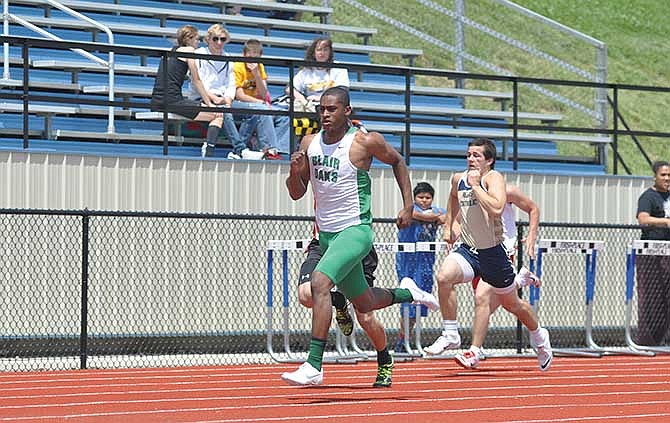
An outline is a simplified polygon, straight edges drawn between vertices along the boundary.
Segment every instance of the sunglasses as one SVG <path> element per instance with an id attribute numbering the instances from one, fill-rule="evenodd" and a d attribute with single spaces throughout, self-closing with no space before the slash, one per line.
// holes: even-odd
<path id="1" fill-rule="evenodd" d="M 219 37 L 215 36 L 210 39 L 214 42 L 220 42 L 218 41 L 225 42 L 227 41 L 227 38 L 225 37 Z"/>

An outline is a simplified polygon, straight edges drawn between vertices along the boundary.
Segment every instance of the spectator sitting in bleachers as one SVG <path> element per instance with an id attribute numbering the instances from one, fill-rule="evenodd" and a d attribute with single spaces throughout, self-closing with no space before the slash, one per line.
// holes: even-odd
<path id="1" fill-rule="evenodd" d="M 302 16 L 302 12 L 297 12 L 281 11 L 275 10 L 270 13 L 269 18 L 285 20 L 291 20 L 300 21 Z M 295 4 L 304 5 L 305 0 L 276 0 L 276 2 L 281 3 Z"/>
<path id="2" fill-rule="evenodd" d="M 218 106 L 230 107 L 235 97 L 236 88 L 232 62 L 215 60 L 196 59 L 199 74 L 211 102 Z M 195 50 L 195 53 L 228 56 L 223 47 L 230 39 L 229 33 L 221 23 L 210 26 L 205 37 L 206 47 L 201 47 Z M 240 159 L 243 151 L 246 147 L 246 143 L 241 137 L 236 127 L 233 115 L 229 113 L 223 113 L 223 128 L 226 135 L 233 146 L 233 151 L 228 154 L 228 159 Z M 199 100 L 201 96 L 192 83 L 189 98 Z M 203 151 L 204 155 L 209 156 L 213 155 L 215 145 L 207 144 Z"/>
<path id="3" fill-rule="evenodd" d="M 286 20 L 295 20 L 297 21 L 301 20 L 302 14 L 301 12 L 291 12 L 287 11 L 273 10 L 268 14 L 268 18 Z M 226 14 L 235 15 L 241 15 L 242 5 L 232 5 L 226 7 L 225 12 Z M 278 3 L 283 3 L 304 5 L 305 0 L 260 0 L 270 2 L 275 1 Z"/>
<path id="4" fill-rule="evenodd" d="M 343 68 L 307 67 L 307 66 L 300 69 L 296 75 L 293 82 L 295 102 L 304 104 L 296 108 L 306 111 L 312 111 L 311 106 L 305 105 L 305 103 L 318 103 L 323 92 L 330 87 L 341 86 L 349 87 L 350 83 L 347 69 Z M 333 63 L 334 56 L 332 46 L 332 41 L 328 38 L 316 38 L 306 50 L 305 61 L 321 62 L 330 64 Z"/>
<path id="5" fill-rule="evenodd" d="M 214 145 L 218 137 L 223 121 L 223 113 L 211 112 L 200 112 L 197 107 L 204 106 L 212 107 L 214 106 L 200 78 L 197 65 L 194 59 L 168 56 L 167 60 L 161 59 L 153 88 L 150 106 L 152 110 L 172 112 L 193 120 L 209 122 L 206 139 L 203 149 L 209 144 Z M 199 44 L 199 36 L 197 28 L 190 25 L 186 25 L 178 29 L 176 36 L 177 44 L 171 51 L 193 53 Z M 202 102 L 184 98 L 182 94 L 182 87 L 188 71 L 191 76 L 191 83 L 202 98 Z"/>
<path id="6" fill-rule="evenodd" d="M 257 115 L 257 121 L 252 118 L 256 115 L 245 115 L 241 117 L 240 135 L 247 143 L 255 128 L 260 146 L 266 159 L 282 159 L 280 152 L 289 153 L 289 123 L 288 116 Z M 267 85 L 267 76 L 263 63 L 246 62 L 234 63 L 234 71 L 236 83 L 236 100 L 233 104 L 234 107 L 249 108 L 261 110 L 267 110 L 271 109 Z M 249 39 L 244 43 L 243 52 L 243 57 L 262 57 L 262 44 L 257 39 Z"/>

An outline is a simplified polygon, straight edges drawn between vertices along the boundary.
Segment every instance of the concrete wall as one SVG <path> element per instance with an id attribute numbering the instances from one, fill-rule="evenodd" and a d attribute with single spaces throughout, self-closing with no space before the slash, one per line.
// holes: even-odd
<path id="1" fill-rule="evenodd" d="M 143 158 L 0 151 L 0 172 L 4 177 L 0 187 L 0 204 L 6 208 L 121 210 L 286 215 L 312 215 L 311 193 L 299 201 L 293 202 L 287 194 L 284 183 L 288 170 L 288 163 L 193 160 L 186 160 L 158 157 Z M 540 205 L 542 221 L 550 222 L 634 224 L 637 196 L 653 182 L 650 178 L 615 176 L 562 176 L 531 174 L 507 174 L 508 181 L 518 185 Z M 394 217 L 402 204 L 392 171 L 389 167 L 372 168 L 373 188 L 373 213 L 375 217 Z M 436 188 L 435 202 L 439 205 L 447 204 L 451 172 L 413 169 L 411 173 L 412 182 L 427 181 Z"/>

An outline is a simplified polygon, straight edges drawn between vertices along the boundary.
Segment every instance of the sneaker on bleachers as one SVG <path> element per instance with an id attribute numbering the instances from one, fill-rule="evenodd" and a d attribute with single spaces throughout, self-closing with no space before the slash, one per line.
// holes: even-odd
<path id="1" fill-rule="evenodd" d="M 265 153 L 264 158 L 267 160 L 283 160 L 283 158 L 276 148 L 269 148 Z"/>
<path id="2" fill-rule="evenodd" d="M 242 151 L 241 154 L 242 159 L 251 160 L 262 160 L 264 157 L 265 153 L 261 151 L 254 151 L 247 148 Z"/>
<path id="3" fill-rule="evenodd" d="M 439 309 L 439 304 L 436 298 L 432 294 L 422 290 L 416 284 L 411 278 L 405 277 L 400 281 L 400 288 L 404 289 L 408 289 L 412 295 L 413 299 L 413 303 L 418 303 L 423 305 L 429 308 L 430 310 L 435 311 Z"/>
<path id="4" fill-rule="evenodd" d="M 214 156 L 214 154 L 215 146 L 206 142 L 204 142 L 201 148 L 201 157 L 210 157 Z"/>
<path id="5" fill-rule="evenodd" d="M 455 362 L 461 366 L 467 369 L 473 369 L 477 367 L 481 358 L 479 354 L 472 350 L 468 350 L 462 354 L 458 354 L 454 356 Z"/>
<path id="6" fill-rule="evenodd" d="M 299 386 L 312 386 L 321 385 L 323 382 L 323 370 L 320 371 L 316 369 L 309 363 L 305 361 L 295 372 L 286 372 L 282 374 L 281 378 L 289 384 Z"/>
<path id="7" fill-rule="evenodd" d="M 460 335 L 456 334 L 459 337 L 450 336 L 443 334 L 437 338 L 433 344 L 423 349 L 429 355 L 441 355 L 444 351 L 454 349 L 458 349 L 461 344 Z"/>
<path id="8" fill-rule="evenodd" d="M 540 279 L 532 272 L 525 267 L 522 267 L 516 275 L 514 280 L 519 288 L 523 288 L 531 285 L 535 287 L 540 287 L 541 283 Z"/>
<path id="9" fill-rule="evenodd" d="M 241 156 L 237 154 L 232 151 L 228 153 L 227 158 L 227 159 L 234 160 L 239 160 L 243 158 Z"/>

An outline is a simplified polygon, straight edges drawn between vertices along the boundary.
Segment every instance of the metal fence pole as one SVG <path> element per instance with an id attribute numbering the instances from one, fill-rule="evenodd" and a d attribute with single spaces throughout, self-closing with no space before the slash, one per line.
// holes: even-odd
<path id="1" fill-rule="evenodd" d="M 408 67 L 405 71 L 405 94 L 404 92 L 405 108 L 404 115 L 405 131 L 402 141 L 402 153 L 404 156 L 406 165 L 409 166 L 410 164 L 411 149 L 410 145 L 411 133 L 411 80 L 412 72 Z"/>
<path id="2" fill-rule="evenodd" d="M 331 7 L 330 2 L 330 0 L 322 0 L 322 6 L 325 7 L 329 8 Z M 330 24 L 330 14 L 326 14 L 323 19 L 324 19 L 323 23 L 326 24 Z"/>
<path id="3" fill-rule="evenodd" d="M 81 295 L 80 338 L 80 369 L 87 369 L 88 343 L 87 345 L 88 331 L 88 276 L 89 234 L 89 221 L 90 217 L 87 213 L 87 209 L 85 209 L 82 219 L 82 260 Z"/>
<path id="4" fill-rule="evenodd" d="M 463 19 L 465 16 L 465 0 L 455 0 L 455 7 L 457 16 L 455 20 L 455 35 L 456 45 L 455 68 L 458 71 L 464 71 L 464 62 L 463 57 L 465 53 L 465 43 L 464 36 Z M 464 88 L 464 84 L 463 79 L 457 79 L 455 83 L 456 87 L 461 89 Z"/>
<path id="5" fill-rule="evenodd" d="M 24 42 L 22 45 L 23 73 L 23 92 L 22 96 L 23 104 L 23 148 L 25 149 L 29 148 L 29 65 L 30 61 L 29 54 L 28 43 Z"/>

